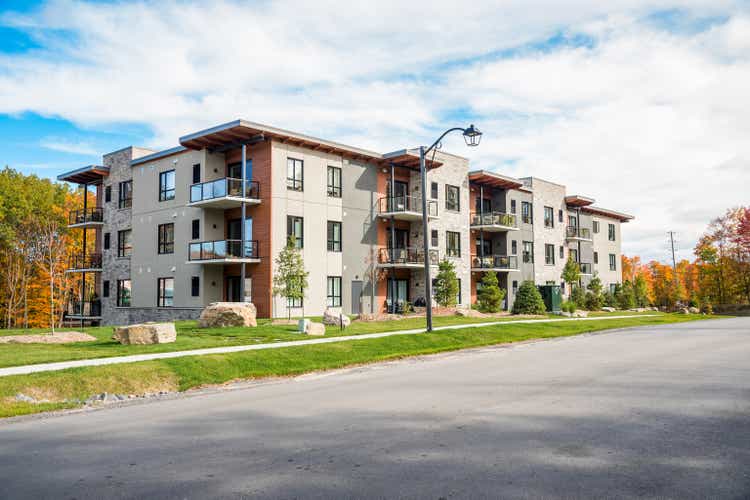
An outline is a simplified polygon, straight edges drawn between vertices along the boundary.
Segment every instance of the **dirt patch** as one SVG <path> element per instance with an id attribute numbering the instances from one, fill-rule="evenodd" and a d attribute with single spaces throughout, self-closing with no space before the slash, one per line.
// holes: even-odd
<path id="1" fill-rule="evenodd" d="M 57 332 L 53 334 L 16 335 L 0 336 L 0 344 L 5 343 L 34 344 L 32 343 L 55 344 L 62 344 L 80 342 L 85 342 L 96 341 L 98 338 L 85 333 L 73 331 L 67 331 L 65 332 Z"/>

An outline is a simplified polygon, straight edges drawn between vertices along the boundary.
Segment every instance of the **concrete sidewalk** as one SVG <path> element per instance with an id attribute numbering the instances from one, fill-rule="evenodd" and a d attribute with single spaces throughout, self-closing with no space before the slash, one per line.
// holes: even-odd
<path id="1" fill-rule="evenodd" d="M 396 335 L 409 335 L 423 333 L 425 329 L 412 329 L 399 331 L 332 337 L 318 338 L 309 340 L 291 341 L 273 343 L 209 348 L 191 350 L 144 354 L 103 358 L 77 360 L 0 368 L 0 377 L 61 370 L 80 367 L 97 366 L 193 356 L 230 353 L 248 351 L 331 343 L 353 340 L 360 340 L 386 337 Z M 508 324 L 545 323 L 572 321 L 584 321 L 618 319 L 637 317 L 653 317 L 659 315 L 653 314 L 642 315 L 623 315 L 600 317 L 549 319 L 538 319 L 502 321 L 435 327 L 433 331 L 450 330 L 492 326 Z"/>

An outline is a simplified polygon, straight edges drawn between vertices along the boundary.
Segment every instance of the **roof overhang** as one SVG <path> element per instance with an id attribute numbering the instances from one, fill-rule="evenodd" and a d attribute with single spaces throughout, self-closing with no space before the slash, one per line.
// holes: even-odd
<path id="1" fill-rule="evenodd" d="M 494 188 L 505 189 L 517 189 L 523 187 L 523 183 L 518 179 L 493 172 L 482 170 L 474 171 L 468 173 L 470 182 Z"/>
<path id="2" fill-rule="evenodd" d="M 187 150 L 188 148 L 182 146 L 178 146 L 169 149 L 142 156 L 135 159 L 131 160 L 130 164 L 133 166 L 164 158 L 170 156 L 181 153 Z"/>
<path id="3" fill-rule="evenodd" d="M 570 195 L 565 197 L 566 206 L 573 207 L 579 208 L 591 205 L 596 201 L 592 198 L 579 195 Z"/>
<path id="4" fill-rule="evenodd" d="M 606 217 L 618 220 L 624 223 L 634 219 L 635 217 L 631 215 L 620 212 L 599 207 L 591 206 L 585 206 L 587 207 L 582 207 L 581 211 L 585 213 Z"/>
<path id="5" fill-rule="evenodd" d="M 404 149 L 382 155 L 382 161 L 389 165 L 392 164 L 398 167 L 409 168 L 415 170 L 419 170 L 420 162 L 420 156 L 418 150 L 408 150 Z M 425 158 L 425 165 L 428 170 L 434 168 L 441 166 L 443 163 L 440 161 L 431 159 L 431 155 Z"/>
<path id="6" fill-rule="evenodd" d="M 109 173 L 109 167 L 94 165 L 89 165 L 84 167 L 61 174 L 57 176 L 57 180 L 80 184 L 96 184 L 101 182 Z"/>

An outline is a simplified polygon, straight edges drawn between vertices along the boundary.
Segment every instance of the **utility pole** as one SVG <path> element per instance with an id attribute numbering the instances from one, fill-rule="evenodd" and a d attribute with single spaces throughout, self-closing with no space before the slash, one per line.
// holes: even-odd
<path id="1" fill-rule="evenodd" d="M 671 254 L 672 258 L 673 268 L 675 279 L 676 277 L 676 268 L 675 247 L 675 242 L 674 238 L 675 234 L 674 231 L 668 231 L 668 233 L 670 240 Z"/>

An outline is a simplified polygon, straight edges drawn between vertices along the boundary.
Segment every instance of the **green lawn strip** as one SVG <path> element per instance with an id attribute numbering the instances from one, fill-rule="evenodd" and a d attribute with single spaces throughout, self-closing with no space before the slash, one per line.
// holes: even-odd
<path id="1" fill-rule="evenodd" d="M 0 368 L 33 364 L 151 353 L 179 351 L 205 348 L 268 343 L 295 340 L 309 340 L 310 338 L 297 332 L 295 325 L 272 325 L 269 320 L 260 320 L 256 328 L 237 328 L 199 329 L 196 321 L 179 321 L 175 323 L 178 333 L 176 342 L 168 344 L 124 346 L 112 339 L 112 327 L 100 327 L 86 328 L 84 331 L 96 337 L 97 341 L 68 344 L 0 344 Z M 409 318 L 396 321 L 366 322 L 354 321 L 349 328 L 342 330 L 337 327 L 328 327 L 326 336 L 356 335 L 379 332 L 386 332 L 424 328 L 424 318 Z M 454 316 L 441 316 L 434 319 L 434 326 L 449 326 L 499 321 L 515 321 L 528 318 L 512 316 L 496 318 L 469 318 Z M 42 331 L 18 330 L 4 332 L 13 335 L 35 333 Z"/>
<path id="2" fill-rule="evenodd" d="M 189 389 L 205 385 L 220 384 L 234 380 L 295 375 L 317 370 L 332 369 L 372 362 L 538 338 L 560 337 L 613 328 L 682 322 L 706 318 L 698 316 L 661 315 L 656 317 L 639 317 L 597 321 L 581 321 L 529 324 L 513 324 L 441 331 L 429 334 L 403 335 L 373 339 L 352 340 L 335 343 L 303 346 L 225 354 L 197 356 L 106 366 L 78 368 L 66 370 L 0 378 L 0 417 L 47 411 L 59 408 L 80 406 L 71 400 L 84 400 L 93 395 L 105 392 L 120 394 L 138 394 Z M 17 402 L 13 399 L 19 392 L 40 400 L 49 400 L 47 404 Z"/>

